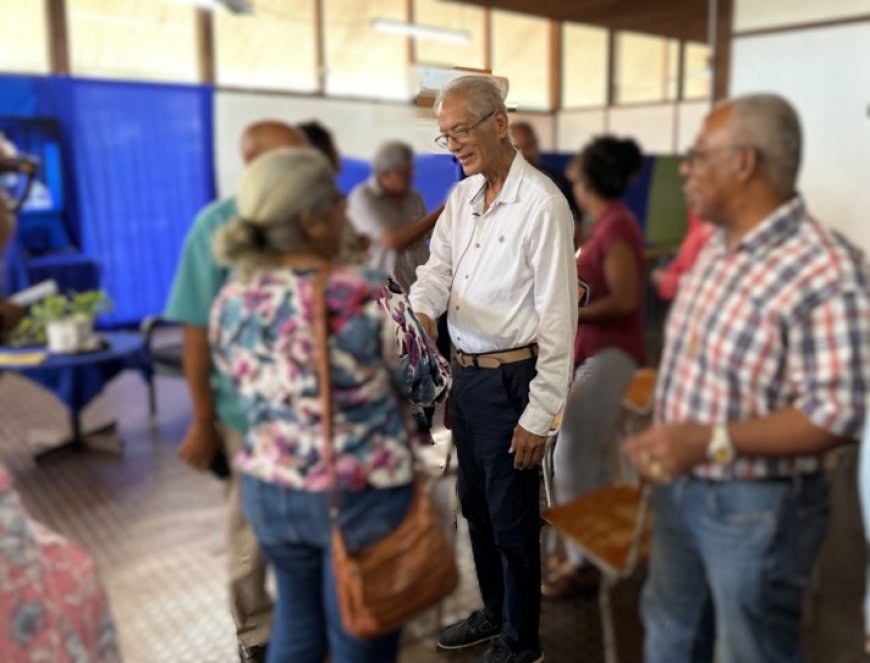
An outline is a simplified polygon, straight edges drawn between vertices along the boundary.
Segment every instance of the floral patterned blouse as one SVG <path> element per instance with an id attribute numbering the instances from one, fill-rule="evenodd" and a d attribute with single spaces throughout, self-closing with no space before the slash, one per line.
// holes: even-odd
<path id="1" fill-rule="evenodd" d="M 93 564 L 84 551 L 31 518 L 24 508 L 4 468 L 0 465 L 0 659 L 5 663 L 27 663 L 41 661 L 56 663 L 112 663 L 121 661 L 117 638 L 105 593 L 98 580 Z"/>
<path id="2" fill-rule="evenodd" d="M 345 266 L 332 269 L 327 284 L 330 362 L 334 404 L 333 441 L 339 489 L 349 491 L 398 486 L 411 482 L 413 458 L 410 443 L 416 429 L 409 417 L 409 401 L 425 405 L 445 398 L 450 381 L 448 365 L 427 338 L 398 284 L 374 270 Z M 236 461 L 238 469 L 268 482 L 306 491 L 327 491 L 331 486 L 323 455 L 323 434 L 316 364 L 316 342 L 313 325 L 314 269 L 275 268 L 260 270 L 247 279 L 229 281 L 215 301 L 211 313 L 210 336 L 215 364 L 231 378 L 250 424 L 244 448 Z"/>

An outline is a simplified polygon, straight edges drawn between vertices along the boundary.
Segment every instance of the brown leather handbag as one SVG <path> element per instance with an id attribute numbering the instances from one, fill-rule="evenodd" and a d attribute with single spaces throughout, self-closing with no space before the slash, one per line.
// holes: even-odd
<path id="1" fill-rule="evenodd" d="M 348 550 L 337 519 L 340 508 L 333 444 L 333 410 L 329 362 L 326 287 L 328 272 L 324 269 L 316 276 L 314 297 L 315 327 L 317 347 L 317 365 L 324 432 L 324 454 L 332 485 L 330 514 L 332 520 L 331 553 L 342 621 L 347 632 L 359 638 L 372 638 L 394 632 L 410 619 L 435 605 L 454 590 L 458 582 L 458 572 L 451 547 L 445 536 L 430 497 L 426 480 L 417 474 L 414 479 L 413 496 L 405 517 L 395 530 L 382 539 L 354 553 Z"/>

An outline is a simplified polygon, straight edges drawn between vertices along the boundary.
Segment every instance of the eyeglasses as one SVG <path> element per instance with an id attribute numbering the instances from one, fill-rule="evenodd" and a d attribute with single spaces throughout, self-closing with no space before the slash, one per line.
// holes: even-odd
<path id="1" fill-rule="evenodd" d="M 490 118 L 494 115 L 496 111 L 492 111 L 468 127 L 460 127 L 451 131 L 443 133 L 435 138 L 436 144 L 443 148 L 448 148 L 450 139 L 458 144 L 462 144 L 468 141 L 469 137 L 471 131 Z"/>
<path id="2" fill-rule="evenodd" d="M 763 156 L 762 152 L 754 146 L 742 144 L 734 144 L 704 149 L 698 148 L 691 148 L 684 154 L 683 159 L 686 164 L 691 167 L 706 160 L 712 154 L 725 151 L 751 149 L 755 151 L 758 158 L 761 159 Z"/>

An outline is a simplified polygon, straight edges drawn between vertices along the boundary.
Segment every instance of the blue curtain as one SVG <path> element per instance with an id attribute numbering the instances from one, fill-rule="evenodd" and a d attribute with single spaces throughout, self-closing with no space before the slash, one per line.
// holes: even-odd
<path id="1" fill-rule="evenodd" d="M 74 157 L 82 251 L 99 258 L 102 268 L 102 284 L 115 302 L 115 311 L 104 319 L 105 324 L 128 324 L 163 309 L 183 239 L 198 210 L 215 197 L 212 148 L 212 90 L 206 87 L 166 86 L 78 80 L 73 83 L 72 96 L 74 114 L 71 125 L 75 141 Z"/>

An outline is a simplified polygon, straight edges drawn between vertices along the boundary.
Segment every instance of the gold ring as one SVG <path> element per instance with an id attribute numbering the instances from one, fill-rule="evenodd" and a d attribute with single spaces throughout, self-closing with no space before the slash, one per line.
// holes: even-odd
<path id="1" fill-rule="evenodd" d="M 665 471 L 661 464 L 657 461 L 651 461 L 648 465 L 650 475 L 653 480 L 659 483 L 669 483 L 671 479 L 670 475 Z"/>

